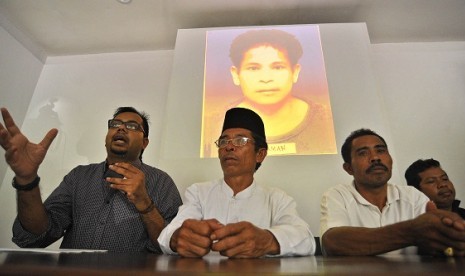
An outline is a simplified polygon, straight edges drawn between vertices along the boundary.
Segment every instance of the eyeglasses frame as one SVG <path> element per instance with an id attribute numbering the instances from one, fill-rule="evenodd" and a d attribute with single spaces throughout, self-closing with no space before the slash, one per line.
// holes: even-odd
<path id="1" fill-rule="evenodd" d="M 112 118 L 114 119 L 108 119 L 108 129 L 113 129 L 118 128 L 120 127 L 111 127 L 110 124 L 113 121 L 118 121 L 122 123 L 123 126 L 124 124 L 125 129 L 129 130 L 130 131 L 140 131 L 144 133 L 145 136 L 145 131 L 142 126 L 142 125 L 133 120 L 124 122 L 124 121 L 117 119 Z M 138 125 L 138 128 L 133 130 L 127 127 L 127 123 L 134 123 Z"/>
<path id="2" fill-rule="evenodd" d="M 238 137 L 237 137 L 229 139 L 221 138 L 217 140 L 214 142 L 217 147 L 220 148 L 225 148 L 230 142 L 233 146 L 237 147 L 241 147 L 245 146 L 250 140 L 252 143 L 256 143 L 254 139 L 242 136 Z M 226 142 L 227 143 L 223 146 L 220 146 L 219 144 L 220 140 L 225 140 Z M 245 143 L 241 145 L 242 144 L 236 144 L 232 141 L 242 141 L 245 140 Z"/>

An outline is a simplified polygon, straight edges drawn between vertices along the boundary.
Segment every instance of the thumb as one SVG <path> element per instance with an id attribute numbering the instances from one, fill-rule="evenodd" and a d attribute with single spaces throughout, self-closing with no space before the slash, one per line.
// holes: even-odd
<path id="1" fill-rule="evenodd" d="M 53 141 L 57 135 L 58 134 L 58 130 L 55 128 L 54 128 L 49 131 L 40 143 L 40 145 L 44 147 L 47 151 Z"/>
<path id="2" fill-rule="evenodd" d="M 428 201 L 426 205 L 426 212 L 429 212 L 434 211 L 438 209 L 436 205 L 433 201 Z"/>
<path id="3" fill-rule="evenodd" d="M 224 225 L 216 219 L 207 219 L 209 220 L 205 220 L 208 224 L 210 228 L 214 231 L 218 229 L 223 227 Z"/>

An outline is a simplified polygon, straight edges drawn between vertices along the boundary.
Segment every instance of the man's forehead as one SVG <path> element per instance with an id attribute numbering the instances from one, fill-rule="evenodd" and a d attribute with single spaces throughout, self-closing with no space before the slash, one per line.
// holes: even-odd
<path id="1" fill-rule="evenodd" d="M 422 172 L 419 173 L 421 179 L 423 179 L 431 177 L 440 177 L 448 174 L 440 167 L 431 167 Z"/>
<path id="2" fill-rule="evenodd" d="M 287 50 L 275 47 L 272 45 L 265 44 L 263 45 L 255 45 L 245 51 L 243 55 L 243 59 L 249 59 L 258 55 L 262 55 L 266 53 L 268 55 L 272 53 L 272 54 L 286 59 L 287 60 L 289 59 Z"/>
<path id="3" fill-rule="evenodd" d="M 250 130 L 243 128 L 231 128 L 224 130 L 220 137 L 231 137 L 244 136 L 248 136 L 246 137 L 252 136 L 252 132 Z"/>
<path id="4" fill-rule="evenodd" d="M 387 147 L 387 146 L 378 136 L 374 135 L 365 135 L 355 138 L 352 142 L 352 150 L 356 150 L 360 148 L 366 148 L 383 147 Z"/>
<path id="5" fill-rule="evenodd" d="M 141 122 L 142 120 L 142 119 L 137 113 L 131 112 L 124 112 L 119 114 L 114 118 L 117 119 L 125 119 L 127 121 L 131 120 L 132 121 Z"/>

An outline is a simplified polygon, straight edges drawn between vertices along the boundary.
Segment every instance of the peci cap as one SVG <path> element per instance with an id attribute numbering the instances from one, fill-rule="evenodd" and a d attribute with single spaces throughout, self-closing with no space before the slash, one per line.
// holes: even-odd
<path id="1" fill-rule="evenodd" d="M 266 142 L 266 137 L 265 133 L 264 124 L 261 118 L 258 114 L 253 111 L 249 109 L 237 107 L 230 109 L 226 112 L 223 126 L 222 131 L 223 133 L 226 129 L 235 128 L 242 128 L 247 129 L 259 136 Z"/>

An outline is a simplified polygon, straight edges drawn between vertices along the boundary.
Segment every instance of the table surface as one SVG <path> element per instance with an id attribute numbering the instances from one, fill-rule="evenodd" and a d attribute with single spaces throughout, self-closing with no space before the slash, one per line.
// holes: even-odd
<path id="1" fill-rule="evenodd" d="M 374 275 L 432 275 L 436 274 L 457 275 L 465 275 L 465 258 L 442 258 L 424 257 L 411 255 L 405 256 L 341 257 L 327 257 L 317 256 L 274 258 L 244 259 L 229 259 L 212 252 L 203 258 L 183 258 L 175 256 L 135 253 L 48 253 L 26 252 L 0 251 L 0 275 L 120 275 L 135 274 L 139 275 L 166 274 L 228 274 L 232 275 L 241 274 L 246 275 L 265 274 L 269 275 L 314 274 L 357 275 L 369 274 Z"/>

